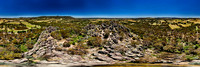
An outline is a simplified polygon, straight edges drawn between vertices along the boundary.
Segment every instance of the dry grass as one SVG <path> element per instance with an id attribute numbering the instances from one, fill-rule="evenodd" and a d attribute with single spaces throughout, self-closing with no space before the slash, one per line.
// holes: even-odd
<path id="1" fill-rule="evenodd" d="M 20 24 L 20 22 L 9 22 L 6 24 Z"/>
<path id="2" fill-rule="evenodd" d="M 193 23 L 195 24 L 200 24 L 200 21 L 196 21 L 196 22 Z"/>
<path id="3" fill-rule="evenodd" d="M 188 27 L 192 25 L 190 24 L 178 24 L 181 25 L 183 27 Z"/>
<path id="4" fill-rule="evenodd" d="M 137 22 L 134 20 L 127 20 L 131 22 Z"/>
<path id="5" fill-rule="evenodd" d="M 177 25 L 173 25 L 169 24 L 169 27 L 172 29 L 177 29 L 182 28 Z"/>
<path id="6" fill-rule="evenodd" d="M 159 23 L 152 23 L 154 24 L 150 24 L 153 25 L 162 25 Z"/>

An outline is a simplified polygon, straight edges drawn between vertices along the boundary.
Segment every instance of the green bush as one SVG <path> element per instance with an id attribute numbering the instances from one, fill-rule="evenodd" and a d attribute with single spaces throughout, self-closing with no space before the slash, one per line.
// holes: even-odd
<path id="1" fill-rule="evenodd" d="M 4 50 L 0 52 L 0 59 L 5 60 L 11 60 L 17 58 L 21 58 L 23 56 L 19 53 L 15 53 L 12 51 Z"/>
<path id="2" fill-rule="evenodd" d="M 64 29 L 66 30 L 61 30 L 60 32 L 63 38 L 67 38 L 71 36 L 70 31 L 72 31 L 68 28 Z"/>
<path id="3" fill-rule="evenodd" d="M 199 56 L 191 55 L 186 55 L 185 58 L 186 56 L 187 60 L 195 60 L 199 59 Z"/>
<path id="4" fill-rule="evenodd" d="M 56 39 L 61 40 L 62 39 L 62 35 L 61 35 L 60 31 L 55 31 L 51 33 L 51 36 Z"/>
<path id="5" fill-rule="evenodd" d="M 21 45 L 20 48 L 21 51 L 24 52 L 28 51 L 28 50 L 27 46 L 23 45 Z"/>

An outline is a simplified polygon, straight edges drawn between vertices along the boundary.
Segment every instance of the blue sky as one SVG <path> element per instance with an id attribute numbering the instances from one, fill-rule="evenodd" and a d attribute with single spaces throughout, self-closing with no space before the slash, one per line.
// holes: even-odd
<path id="1" fill-rule="evenodd" d="M 68 15 L 76 17 L 200 17 L 200 0 L 0 0 L 0 17 L 11 17 L 30 16 L 47 16 L 51 15 L 56 16 L 66 16 Z"/>

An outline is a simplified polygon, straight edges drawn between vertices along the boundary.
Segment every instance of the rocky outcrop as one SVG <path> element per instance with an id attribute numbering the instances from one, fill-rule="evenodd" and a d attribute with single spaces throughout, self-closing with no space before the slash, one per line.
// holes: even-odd
<path id="1" fill-rule="evenodd" d="M 51 32 L 56 31 L 56 28 L 52 27 L 48 27 L 46 30 L 41 33 L 36 43 L 35 45 L 34 43 L 34 48 L 29 51 L 24 53 L 23 55 L 26 57 L 27 56 L 32 56 L 36 58 L 43 57 L 44 56 L 53 55 L 53 50 L 55 50 L 56 46 L 57 48 L 56 41 L 55 39 L 51 37 Z"/>
<path id="2" fill-rule="evenodd" d="M 129 29 L 124 26 L 121 25 L 113 22 L 109 22 L 111 23 L 103 23 L 99 25 L 93 25 L 91 24 L 85 27 L 85 28 L 88 32 L 87 34 L 92 37 L 101 37 L 102 40 L 107 42 L 106 45 L 103 46 L 103 49 L 99 50 L 96 51 L 98 52 L 93 52 L 93 57 L 94 55 L 95 59 L 102 61 L 105 61 L 109 63 L 116 62 L 123 62 L 121 63 L 127 62 L 131 62 L 136 60 L 134 59 L 139 59 L 139 58 L 144 56 L 143 52 L 143 48 L 142 48 L 141 44 L 133 44 L 130 42 L 134 41 L 138 41 L 140 43 L 141 41 L 139 39 L 135 40 L 133 40 L 133 36 L 135 38 L 139 37 L 135 34 L 131 33 Z"/>
<path id="3" fill-rule="evenodd" d="M 104 49 L 100 50 L 99 50 L 95 53 L 92 55 L 96 58 L 94 59 L 97 59 L 101 61 L 105 61 L 109 63 L 109 62 L 113 63 L 111 62 L 119 62 L 123 63 L 128 62 L 133 62 L 137 59 L 139 59 L 139 58 L 144 56 L 143 52 L 139 51 L 135 51 L 131 49 L 139 49 L 141 48 L 137 48 L 131 47 L 133 48 L 127 48 L 129 49 L 123 52 L 123 53 L 117 50 L 113 49 L 113 48 L 108 46 L 104 46 Z"/>
<path id="4" fill-rule="evenodd" d="M 135 34 L 131 33 L 129 29 L 124 26 L 121 25 L 113 22 L 109 22 L 111 23 L 103 23 L 99 25 L 93 25 L 91 24 L 85 27 L 85 28 L 88 32 L 87 34 L 93 37 L 101 37 L 102 40 L 107 40 L 108 42 L 108 44 L 113 45 L 118 44 L 125 45 L 130 44 L 131 40 L 132 42 L 132 37 L 139 37 Z"/>
<path id="5" fill-rule="evenodd" d="M 66 49 L 74 46 L 68 47 L 63 47 L 57 44 L 58 40 L 57 40 L 52 37 L 51 36 L 51 32 L 56 31 L 56 28 L 52 27 L 48 27 L 45 31 L 43 31 L 39 37 L 37 42 L 34 46 L 33 49 L 23 54 L 24 57 L 30 56 L 34 58 L 35 59 L 40 58 L 44 58 L 46 59 L 45 62 L 54 62 L 62 64 L 72 64 L 70 63 L 77 64 L 82 64 L 84 65 L 89 64 L 87 65 L 96 64 L 110 64 L 119 63 L 132 62 L 139 58 L 144 56 L 143 51 L 141 44 L 134 44 L 134 47 L 131 42 L 134 41 L 136 41 L 140 42 L 140 40 L 139 39 L 135 40 L 136 39 L 133 40 L 133 37 L 137 38 L 138 36 L 132 33 L 129 32 L 131 31 L 127 28 L 123 26 L 116 23 L 113 23 L 105 24 L 104 23 L 100 25 L 89 25 L 84 28 L 84 29 L 88 30 L 88 37 L 87 35 L 85 39 L 86 39 L 89 37 L 101 37 L 102 40 L 106 42 L 102 49 L 94 48 L 92 48 L 88 49 L 88 55 L 87 53 L 84 57 L 79 55 L 71 55 L 66 52 Z M 32 60 L 35 62 L 40 63 L 44 63 L 44 61 L 38 61 Z M 56 50 L 57 47 L 61 48 L 61 50 Z"/>

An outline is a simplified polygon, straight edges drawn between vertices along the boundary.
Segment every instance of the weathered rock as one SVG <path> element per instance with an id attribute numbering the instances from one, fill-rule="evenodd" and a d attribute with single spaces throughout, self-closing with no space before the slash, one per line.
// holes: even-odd
<path id="1" fill-rule="evenodd" d="M 115 51 L 113 49 L 109 48 L 105 49 L 110 53 L 114 53 Z"/>
<path id="2" fill-rule="evenodd" d="M 78 62 L 84 59 L 82 57 L 78 55 L 75 55 L 73 56 L 69 59 L 73 62 Z"/>
<path id="3" fill-rule="evenodd" d="M 44 60 L 43 60 L 38 63 L 45 64 L 59 64 L 59 62 L 52 62 L 51 60 L 51 62 Z"/>
<path id="4" fill-rule="evenodd" d="M 108 54 L 108 51 L 98 51 L 98 53 L 103 54 Z"/>
<path id="5" fill-rule="evenodd" d="M 132 53 L 132 51 L 127 51 L 125 54 L 126 56 L 131 57 L 133 58 L 137 56 L 136 54 Z"/>
<path id="6" fill-rule="evenodd" d="M 115 60 L 120 60 L 120 61 L 124 59 L 123 57 L 119 56 L 111 56 L 111 58 L 113 58 Z"/>
<path id="7" fill-rule="evenodd" d="M 15 59 L 10 62 L 16 63 L 20 63 L 27 62 L 29 60 L 25 58 L 21 59 Z"/>
<path id="8" fill-rule="evenodd" d="M 193 60 L 188 64 L 196 65 L 200 65 L 200 60 Z"/>
<path id="9" fill-rule="evenodd" d="M 191 63 L 189 62 L 177 62 L 179 63 L 174 63 L 172 64 L 181 65 L 187 65 Z"/>
<path id="10" fill-rule="evenodd" d="M 113 61 L 113 59 L 105 55 L 99 54 L 97 54 L 96 57 L 96 59 L 101 60 L 99 61 L 104 61 L 109 62 Z"/>
<path id="11" fill-rule="evenodd" d="M 36 41 L 36 45 L 35 43 L 33 49 L 32 49 L 29 51 L 24 53 L 23 56 L 33 56 L 31 55 L 35 54 L 35 58 L 37 58 L 47 56 L 54 56 L 50 54 L 52 54 L 52 50 L 56 49 L 54 48 L 57 47 L 56 42 L 56 40 L 51 37 L 50 38 L 51 32 L 56 31 L 56 28 L 52 27 L 48 27 L 46 30 L 41 33 L 39 37 L 37 43 Z"/>
<path id="12" fill-rule="evenodd" d="M 4 60 L 0 60 L 0 63 L 4 63 L 6 61 Z"/>
<path id="13" fill-rule="evenodd" d="M 122 56 L 122 54 L 118 52 L 116 52 L 115 55 L 120 56 Z"/>

